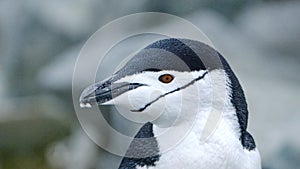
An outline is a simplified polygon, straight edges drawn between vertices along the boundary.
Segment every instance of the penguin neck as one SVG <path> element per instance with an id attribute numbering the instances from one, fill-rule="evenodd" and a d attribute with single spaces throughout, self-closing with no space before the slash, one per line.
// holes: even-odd
<path id="1" fill-rule="evenodd" d="M 191 146 L 212 145 L 213 147 L 217 146 L 218 148 L 221 146 L 225 148 L 235 146 L 243 149 L 242 145 L 240 141 L 240 129 L 238 121 L 235 112 L 234 108 L 228 106 L 222 114 L 220 119 L 215 125 L 213 130 L 209 131 L 210 133 L 205 136 L 207 122 L 207 118 L 202 116 L 198 116 L 194 122 L 194 123 L 188 131 L 184 123 L 180 123 L 180 125 L 176 126 L 172 126 L 174 132 L 170 131 L 166 131 L 169 129 L 161 128 L 159 126 L 153 125 L 153 134 L 157 141 L 160 152 L 161 153 L 167 152 L 172 153 L 172 148 L 178 149 L 173 153 L 180 153 L 184 154 L 186 152 L 184 148 L 176 148 L 174 147 L 182 145 L 182 147 Z M 209 112 L 205 112 L 205 114 L 209 114 Z M 169 137 L 167 132 L 170 132 Z M 165 134 L 167 136 L 162 136 Z"/>

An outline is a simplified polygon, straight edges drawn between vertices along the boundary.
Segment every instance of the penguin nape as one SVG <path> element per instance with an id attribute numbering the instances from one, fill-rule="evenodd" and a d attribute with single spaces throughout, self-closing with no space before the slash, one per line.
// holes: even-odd
<path id="1" fill-rule="evenodd" d="M 80 103 L 83 108 L 93 105 L 118 105 L 132 116 L 141 116 L 149 118 L 140 129 L 134 138 L 150 138 L 140 142 L 132 141 L 126 154 L 136 154 L 136 157 L 125 155 L 118 169 L 233 169 L 261 169 L 261 159 L 253 138 L 247 130 L 248 112 L 247 105 L 243 90 L 237 78 L 227 62 L 221 54 L 211 47 L 201 42 L 187 39 L 179 39 L 172 38 L 156 41 L 140 51 L 119 70 L 106 80 L 87 87 L 80 96 Z M 191 128 L 178 144 L 167 151 L 162 150 L 163 140 L 158 136 L 169 127 L 174 127 L 179 131 L 187 124 L 194 123 Z M 213 132 L 204 142 L 200 142 L 201 134 L 214 104 L 222 106 L 220 118 Z M 178 118 L 180 113 L 184 113 L 184 118 Z"/>

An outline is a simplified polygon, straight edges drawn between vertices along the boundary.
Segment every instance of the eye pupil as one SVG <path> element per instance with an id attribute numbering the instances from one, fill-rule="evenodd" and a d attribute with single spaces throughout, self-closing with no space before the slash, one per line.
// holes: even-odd
<path id="1" fill-rule="evenodd" d="M 161 75 L 159 78 L 160 81 L 164 83 L 170 83 L 174 78 L 172 75 L 168 74 L 163 74 L 165 75 Z"/>

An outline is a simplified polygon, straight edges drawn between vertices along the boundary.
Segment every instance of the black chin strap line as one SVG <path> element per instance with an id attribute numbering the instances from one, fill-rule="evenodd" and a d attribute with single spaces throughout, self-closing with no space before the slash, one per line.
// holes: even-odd
<path id="1" fill-rule="evenodd" d="M 130 110 L 133 112 L 141 112 L 143 111 L 157 101 L 166 96 L 175 92 L 179 91 L 188 87 L 189 86 L 194 84 L 195 82 L 200 80 L 204 78 L 207 73 L 208 75 L 208 71 L 207 70 L 204 74 L 194 79 L 185 85 L 181 87 L 175 89 L 171 91 L 161 95 L 155 99 L 148 103 L 143 107 L 137 110 Z"/>

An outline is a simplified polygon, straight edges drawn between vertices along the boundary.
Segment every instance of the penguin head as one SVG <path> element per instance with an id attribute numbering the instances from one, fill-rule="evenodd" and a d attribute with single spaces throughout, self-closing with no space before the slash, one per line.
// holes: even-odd
<path id="1" fill-rule="evenodd" d="M 175 39 L 173 38 L 156 41 L 140 51 L 119 70 L 106 80 L 97 83 L 90 86 L 84 90 L 80 98 L 80 102 L 82 106 L 99 105 L 116 105 L 129 116 L 140 117 L 145 119 L 145 121 L 150 121 L 162 126 L 169 125 L 183 112 L 193 113 L 207 110 L 211 108 L 212 100 L 217 96 L 213 96 L 212 81 L 220 87 L 226 89 L 226 76 L 220 56 L 218 52 L 206 44 L 196 41 L 184 39 Z M 220 99 L 220 104 L 224 104 L 224 99 Z"/>

